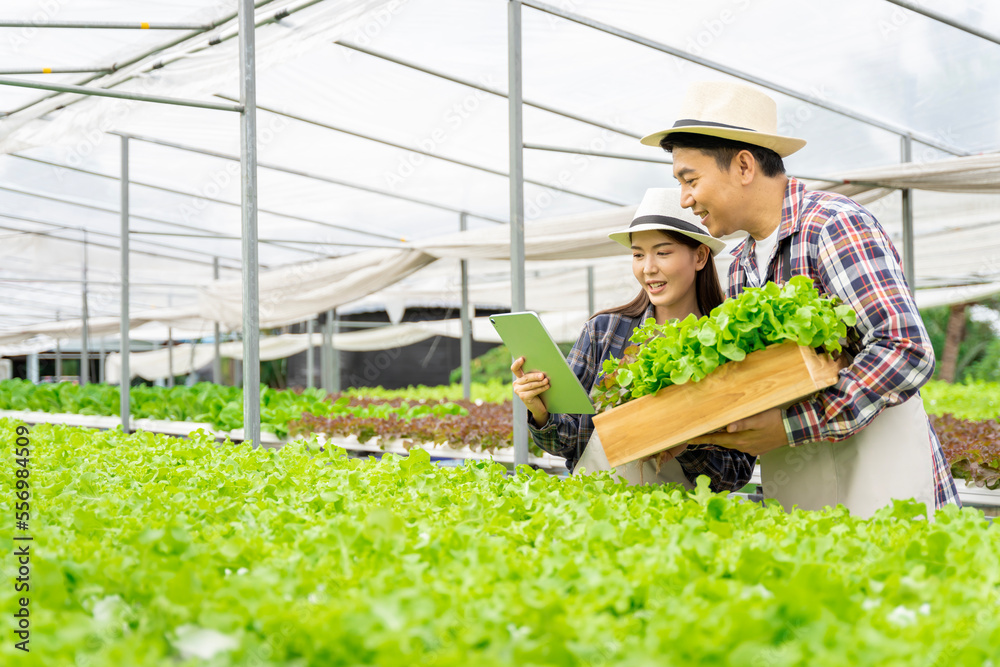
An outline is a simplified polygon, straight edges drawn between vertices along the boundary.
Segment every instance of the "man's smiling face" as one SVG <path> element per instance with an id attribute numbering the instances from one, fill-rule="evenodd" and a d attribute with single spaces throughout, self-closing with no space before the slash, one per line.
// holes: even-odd
<path id="1" fill-rule="evenodd" d="M 695 148 L 675 147 L 672 152 L 673 158 L 673 172 L 681 187 L 681 206 L 687 208 L 700 217 L 710 233 L 718 238 L 741 230 L 742 197 L 743 193 L 738 176 L 738 170 L 731 166 L 728 171 L 721 170 L 714 156 Z"/>

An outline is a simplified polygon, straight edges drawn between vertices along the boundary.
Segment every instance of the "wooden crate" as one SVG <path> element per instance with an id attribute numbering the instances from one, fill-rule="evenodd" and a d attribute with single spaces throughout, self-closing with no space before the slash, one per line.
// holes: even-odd
<path id="1" fill-rule="evenodd" d="M 787 342 L 749 353 L 743 361 L 725 363 L 699 382 L 665 387 L 656 393 L 630 401 L 594 417 L 594 423 L 611 466 L 616 466 L 648 456 L 724 427 L 733 422 L 775 407 L 788 405 L 836 383 L 839 370 L 844 364 L 810 348 Z"/>

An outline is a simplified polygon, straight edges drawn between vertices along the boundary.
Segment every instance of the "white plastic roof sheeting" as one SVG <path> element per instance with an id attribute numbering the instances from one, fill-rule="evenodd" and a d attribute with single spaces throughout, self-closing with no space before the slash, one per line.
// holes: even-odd
<path id="1" fill-rule="evenodd" d="M 464 210 L 471 230 L 502 244 L 509 207 L 507 137 L 507 3 L 503 0 L 261 0 L 258 20 L 288 9 L 289 17 L 257 27 L 260 263 L 264 304 L 267 284 L 325 264 L 331 256 L 371 252 L 346 261 L 356 266 L 350 302 L 335 280 L 276 303 L 299 302 L 294 317 L 339 304 L 345 310 L 457 299 L 455 261 L 442 259 L 421 269 L 412 250 L 434 246 L 437 257 L 471 256 L 473 301 L 487 306 L 509 303 L 508 264 L 463 242 L 448 252 Z M 868 182 L 925 188 L 914 192 L 917 288 L 933 288 L 936 301 L 1000 292 L 1000 199 L 997 194 L 1000 141 L 1000 45 L 882 1 L 707 0 L 698 4 L 644 0 L 575 0 L 559 8 L 725 65 L 914 134 L 913 166 L 900 168 L 900 138 L 892 132 L 777 92 L 780 131 L 808 139 L 806 148 L 786 160 L 790 174 L 864 181 L 839 187 L 857 197 Z M 235 326 L 232 285 L 239 277 L 239 163 L 237 113 L 0 87 L 0 171 L 0 341 L 15 342 L 46 329 L 46 323 L 80 317 L 85 235 L 90 316 L 114 318 L 118 314 L 119 140 L 114 131 L 144 138 L 131 141 L 131 307 L 134 324 L 160 320 L 195 329 L 206 314 Z M 670 124 L 688 82 L 731 76 L 527 6 L 523 9 L 524 143 L 666 160 L 666 155 L 638 144 L 637 137 Z M 674 184 L 669 165 L 529 149 L 525 151 L 526 219 L 621 219 L 648 188 Z M 208 47 L 209 40 L 233 34 L 231 21 L 86 84 L 223 103 L 238 95 L 235 38 Z M 0 70 L 120 65 L 192 31 L 0 28 Z M 627 264 L 609 241 L 607 253 L 574 254 L 557 242 L 542 262 L 529 262 L 527 306 L 540 311 L 586 307 L 586 265 L 598 266 L 598 306 L 635 291 Z M 3 20 L 207 22 L 236 12 L 235 0 L 8 0 L 0 11 Z M 1000 5 L 985 0 L 927 1 L 921 5 L 1000 36 Z M 869 205 L 898 243 L 901 239 L 900 194 L 893 192 Z M 82 84 L 91 74 L 23 74 L 11 78 Z M 212 257 L 220 257 L 222 281 L 212 288 Z M 562 117 L 544 108 L 567 111 L 594 124 Z M 446 74 L 447 79 L 408 67 L 403 62 Z M 951 148 L 951 155 L 920 140 Z"/>

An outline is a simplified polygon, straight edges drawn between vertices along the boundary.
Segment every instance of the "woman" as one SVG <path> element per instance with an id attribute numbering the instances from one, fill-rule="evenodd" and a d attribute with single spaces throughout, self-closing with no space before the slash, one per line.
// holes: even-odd
<path id="1" fill-rule="evenodd" d="M 628 229 L 613 233 L 608 237 L 633 251 L 633 274 L 641 287 L 639 294 L 628 304 L 599 312 L 590 319 L 567 359 L 586 390 L 591 391 L 599 378 L 603 362 L 611 356 L 620 358 L 635 328 L 651 316 L 659 323 L 707 314 L 724 299 L 712 257 L 726 246 L 723 242 L 713 237 L 680 208 L 677 189 L 648 189 Z M 527 407 L 529 431 L 538 447 L 564 458 L 572 471 L 580 464 L 589 471 L 609 469 L 590 415 L 549 414 L 541 395 L 550 385 L 544 372 L 523 372 L 524 357 L 513 362 L 514 391 Z M 697 447 L 682 445 L 656 456 L 657 462 L 637 462 L 618 467 L 618 474 L 631 481 L 674 481 L 690 486 L 699 474 L 710 476 L 713 490 L 738 490 L 746 484 L 753 470 L 754 457 L 738 451 L 707 445 Z"/>

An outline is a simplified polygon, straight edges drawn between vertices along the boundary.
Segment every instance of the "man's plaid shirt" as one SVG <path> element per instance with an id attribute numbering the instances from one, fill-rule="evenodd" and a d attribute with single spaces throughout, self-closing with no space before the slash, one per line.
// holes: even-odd
<path id="1" fill-rule="evenodd" d="M 648 318 L 653 317 L 653 308 L 651 304 L 642 318 L 631 318 L 618 314 L 602 314 L 591 318 L 566 359 L 586 390 L 590 392 L 601 375 L 602 362 L 611 356 L 620 358 L 634 329 Z M 748 483 L 753 471 L 755 457 L 735 450 L 712 446 L 692 446 L 676 457 L 688 478 L 693 481 L 698 475 L 705 474 L 711 479 L 711 488 L 716 491 L 738 490 Z M 536 427 L 529 412 L 528 419 L 529 430 L 535 443 L 544 450 L 567 459 L 567 466 L 572 470 L 593 434 L 594 428 L 591 415 L 551 414 L 547 423 L 541 428 Z"/>
<path id="2" fill-rule="evenodd" d="M 899 404 L 916 394 L 933 373 L 934 352 L 901 268 L 899 255 L 879 223 L 870 212 L 846 197 L 824 192 L 806 192 L 801 182 L 790 177 L 786 190 L 777 240 L 764 275 L 771 280 L 784 274 L 782 247 L 790 242 L 791 275 L 810 276 L 821 293 L 834 294 L 857 311 L 859 339 L 851 342 L 848 350 L 855 354 L 853 365 L 841 371 L 839 383 L 812 398 L 791 406 L 783 412 L 784 425 L 792 446 L 819 440 L 840 441 L 855 434 L 874 419 L 885 407 Z M 733 297 L 749 286 L 759 286 L 754 239 L 749 236 L 731 252 L 737 259 L 730 265 L 728 296 Z M 934 429 L 929 424 L 933 456 L 937 506 L 959 502 L 955 484 Z"/>

